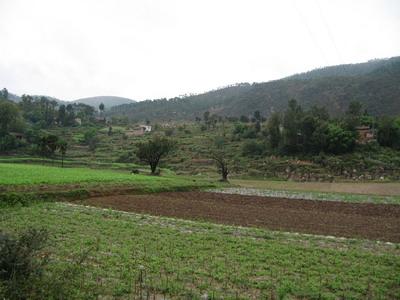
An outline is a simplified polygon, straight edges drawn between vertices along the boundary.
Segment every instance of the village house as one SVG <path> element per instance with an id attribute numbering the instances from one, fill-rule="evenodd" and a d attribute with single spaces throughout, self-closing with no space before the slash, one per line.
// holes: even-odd
<path id="1" fill-rule="evenodd" d="M 152 131 L 152 126 L 148 125 L 140 125 L 132 129 L 128 130 L 124 133 L 128 136 L 141 136 Z"/>
<path id="2" fill-rule="evenodd" d="M 358 133 L 358 136 L 357 143 L 362 144 L 366 144 L 376 140 L 375 137 L 374 131 L 368 126 L 359 126 L 355 128 Z"/>
<path id="3" fill-rule="evenodd" d="M 21 141 L 24 140 L 25 137 L 23 133 L 13 132 L 8 133 L 16 139 Z"/>

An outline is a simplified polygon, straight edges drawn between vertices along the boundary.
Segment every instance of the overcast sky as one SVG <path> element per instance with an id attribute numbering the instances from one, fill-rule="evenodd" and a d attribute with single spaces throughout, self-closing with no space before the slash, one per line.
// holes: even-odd
<path id="1" fill-rule="evenodd" d="M 176 96 L 188 93 L 197 93 L 239 82 L 263 82 L 323 66 L 366 61 L 370 59 L 396 56 L 400 55 L 400 1 L 372 1 L 290 0 L 286 1 L 250 0 L 237 1 L 231 0 L 125 0 L 0 0 L 0 88 L 7 87 L 10 92 L 49 95 L 65 100 L 102 95 L 122 96 L 138 100 Z"/>

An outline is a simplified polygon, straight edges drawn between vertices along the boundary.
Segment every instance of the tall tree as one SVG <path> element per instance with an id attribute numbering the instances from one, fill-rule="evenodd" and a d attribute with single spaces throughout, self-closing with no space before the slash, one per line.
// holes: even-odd
<path id="1" fill-rule="evenodd" d="M 39 154 L 43 157 L 54 157 L 54 154 L 58 147 L 59 146 L 58 141 L 58 136 L 54 135 L 46 135 L 41 137 L 38 141 L 38 146 Z"/>
<path id="2" fill-rule="evenodd" d="M 62 160 L 62 164 L 61 166 L 63 169 L 64 165 L 64 159 L 68 148 L 68 144 L 65 140 L 61 140 L 59 141 L 58 142 L 58 148 L 61 155 Z"/>
<path id="3" fill-rule="evenodd" d="M 253 115 L 254 120 L 260 122 L 262 121 L 262 117 L 260 111 L 258 111 L 258 110 L 254 112 Z"/>
<path id="4" fill-rule="evenodd" d="M 8 101 L 0 100 L 0 135 L 4 135 L 8 133 L 12 126 L 16 123 L 18 116 L 18 108 L 15 104 Z"/>
<path id="5" fill-rule="evenodd" d="M 59 106 L 58 115 L 58 120 L 60 125 L 65 126 L 66 122 L 66 107 L 65 105 L 61 105 Z"/>
<path id="6" fill-rule="evenodd" d="M 395 121 L 393 118 L 387 117 L 383 117 L 379 122 L 378 133 L 377 137 L 378 143 L 382 146 L 390 147 L 400 149 L 400 127 L 398 123 L 397 125 Z"/>
<path id="7" fill-rule="evenodd" d="M 169 153 L 174 149 L 174 143 L 170 140 L 166 138 L 156 136 L 150 140 L 146 142 L 141 142 L 136 145 L 137 149 L 136 152 L 136 156 L 141 160 L 149 165 L 151 170 L 151 174 L 155 175 L 157 167 L 162 157 L 166 156 Z"/>
<path id="8" fill-rule="evenodd" d="M 281 142 L 281 132 L 280 128 L 281 124 L 281 119 L 279 114 L 277 113 L 273 113 L 269 118 L 267 123 L 266 134 L 268 138 L 270 145 L 272 149 L 277 149 L 279 146 Z"/>
<path id="9" fill-rule="evenodd" d="M 289 101 L 288 107 L 284 114 L 283 127 L 284 129 L 283 134 L 285 151 L 292 153 L 299 151 L 300 137 L 301 132 L 299 127 L 303 113 L 302 109 L 295 99 Z"/>
<path id="10" fill-rule="evenodd" d="M 227 141 L 224 137 L 217 137 L 214 142 L 214 147 L 210 149 L 210 156 L 215 162 L 217 166 L 218 171 L 221 176 L 221 177 L 220 181 L 225 182 L 229 181 L 228 180 L 229 170 L 229 161 L 227 153 L 226 145 Z"/>
<path id="11" fill-rule="evenodd" d="M 102 103 L 100 103 L 99 107 L 100 113 L 102 116 L 105 109 L 105 105 Z"/>
<path id="12" fill-rule="evenodd" d="M 0 98 L 3 98 L 4 100 L 8 100 L 8 96 L 9 94 L 7 89 L 5 88 L 3 88 L 0 92 Z"/>
<path id="13" fill-rule="evenodd" d="M 358 101 L 351 101 L 349 105 L 348 109 L 346 112 L 346 116 L 344 122 L 345 120 L 346 129 L 353 131 L 355 131 L 357 126 L 361 125 L 361 117 L 363 112 L 362 107 L 363 109 L 362 104 Z"/>
<path id="14" fill-rule="evenodd" d="M 210 112 L 209 111 L 205 111 L 203 114 L 203 118 L 205 123 L 207 123 L 209 119 L 210 115 Z"/>

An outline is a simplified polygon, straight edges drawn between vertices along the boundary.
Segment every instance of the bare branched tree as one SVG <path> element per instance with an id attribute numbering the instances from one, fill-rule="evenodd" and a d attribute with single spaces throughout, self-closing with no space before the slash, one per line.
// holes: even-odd
<path id="1" fill-rule="evenodd" d="M 214 142 L 214 147 L 210 152 L 210 156 L 215 162 L 217 166 L 219 174 L 221 175 L 221 181 L 226 182 L 228 181 L 229 167 L 229 161 L 226 150 L 226 139 L 223 137 L 218 137 Z"/>

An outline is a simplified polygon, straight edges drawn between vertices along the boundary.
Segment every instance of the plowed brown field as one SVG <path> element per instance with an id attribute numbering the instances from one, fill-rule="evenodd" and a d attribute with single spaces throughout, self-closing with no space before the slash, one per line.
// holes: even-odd
<path id="1" fill-rule="evenodd" d="M 326 235 L 331 235 L 341 237 L 351 237 L 394 242 L 400 242 L 400 205 L 392 205 L 357 203 L 350 203 L 326 201 L 301 200 L 250 196 L 203 192 L 172 192 L 166 193 L 139 195 L 124 195 L 88 198 L 84 203 L 89 205 L 110 208 L 125 211 L 196 220 L 205 220 L 213 222 L 234 225 L 260 227 L 275 230 Z"/>

